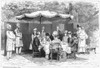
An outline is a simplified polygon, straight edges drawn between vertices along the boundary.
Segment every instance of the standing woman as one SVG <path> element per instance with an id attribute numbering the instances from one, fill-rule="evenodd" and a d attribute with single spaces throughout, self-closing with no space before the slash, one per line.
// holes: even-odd
<path id="1" fill-rule="evenodd" d="M 67 33 L 68 37 L 68 46 L 70 47 L 69 52 L 70 50 L 70 55 L 68 52 L 67 54 L 67 58 L 70 58 L 72 53 L 71 49 L 72 43 L 72 35 L 71 31 L 68 31 L 68 35 Z"/>
<path id="2" fill-rule="evenodd" d="M 49 59 L 49 53 L 50 53 L 49 49 L 51 41 L 49 37 L 49 33 L 46 33 L 46 37 L 44 39 L 41 43 L 42 47 L 43 46 L 45 53 L 46 60 L 47 59 Z"/>
<path id="3" fill-rule="evenodd" d="M 36 36 L 37 32 L 37 28 L 35 28 L 34 27 L 33 32 L 31 36 L 31 40 L 32 38 L 31 44 L 33 44 L 33 41 Z"/>
<path id="4" fill-rule="evenodd" d="M 83 53 L 85 53 L 86 47 L 86 40 L 88 37 L 88 36 L 85 31 L 80 25 L 78 28 L 78 29 L 77 33 L 79 41 L 78 46 L 79 47 L 78 52 Z"/>
<path id="5" fill-rule="evenodd" d="M 65 32 L 62 40 L 67 43 L 68 43 L 68 39 L 67 30 Z"/>
<path id="6" fill-rule="evenodd" d="M 6 44 L 7 48 L 6 46 L 7 54 L 7 59 L 10 59 L 12 55 L 12 51 L 14 51 L 15 45 L 14 47 L 15 43 L 15 36 L 12 30 L 11 31 L 12 28 L 10 24 L 7 24 L 7 29 L 6 33 L 7 39 Z"/>
<path id="7" fill-rule="evenodd" d="M 71 46 L 72 36 L 72 34 L 69 30 L 68 32 L 68 45 Z"/>
<path id="8" fill-rule="evenodd" d="M 63 50 L 67 53 L 71 53 L 71 50 L 68 44 L 68 37 L 67 32 L 66 30 L 62 41 L 62 46 Z"/>
<path id="9" fill-rule="evenodd" d="M 45 31 L 45 27 L 42 27 L 41 38 L 42 40 L 44 38 L 46 34 Z"/>
<path id="10" fill-rule="evenodd" d="M 17 23 L 16 26 L 18 28 L 15 29 L 16 39 L 16 52 L 17 54 L 21 54 L 22 46 L 23 46 L 22 39 L 22 34 L 19 29 L 20 29 L 20 24 Z"/>
<path id="11" fill-rule="evenodd" d="M 30 49 L 33 49 L 33 41 L 36 36 L 37 32 L 37 28 L 35 28 L 34 27 L 33 32 L 31 36 L 31 38 Z"/>

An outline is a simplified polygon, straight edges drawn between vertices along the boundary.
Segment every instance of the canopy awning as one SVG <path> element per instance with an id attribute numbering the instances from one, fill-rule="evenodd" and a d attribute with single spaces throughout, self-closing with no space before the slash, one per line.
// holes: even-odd
<path id="1" fill-rule="evenodd" d="M 17 19 L 21 19 L 25 17 L 32 18 L 40 16 L 42 16 L 47 18 L 51 18 L 56 16 L 60 16 L 62 18 L 67 18 L 71 17 L 69 18 L 73 19 L 73 15 L 67 14 L 62 14 L 51 11 L 35 11 L 37 12 L 27 13 L 23 14 L 25 15 L 16 16 Z"/>

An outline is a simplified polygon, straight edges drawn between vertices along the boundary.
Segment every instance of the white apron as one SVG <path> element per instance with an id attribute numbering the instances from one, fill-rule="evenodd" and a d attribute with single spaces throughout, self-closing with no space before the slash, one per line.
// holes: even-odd
<path id="1" fill-rule="evenodd" d="M 14 51 L 15 49 L 15 36 L 13 32 L 14 31 L 7 31 L 6 33 L 7 37 L 6 48 L 7 51 Z"/>
<path id="2" fill-rule="evenodd" d="M 45 53 L 48 54 L 50 53 L 49 46 L 50 48 L 50 42 L 46 41 L 45 41 L 41 43 L 43 44 L 42 45 L 44 48 Z"/>
<path id="3" fill-rule="evenodd" d="M 16 37 L 16 47 L 22 47 L 23 46 L 22 37 L 22 33 L 17 30 L 19 29 L 15 29 Z"/>

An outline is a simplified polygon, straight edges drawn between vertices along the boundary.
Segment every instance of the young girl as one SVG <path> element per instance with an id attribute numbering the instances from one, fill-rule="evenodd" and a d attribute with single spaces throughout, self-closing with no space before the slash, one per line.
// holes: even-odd
<path id="1" fill-rule="evenodd" d="M 15 46 L 14 47 L 15 43 L 15 36 L 12 30 L 11 29 L 11 25 L 9 24 L 7 24 L 7 28 L 8 30 L 6 32 L 7 38 L 7 42 L 6 40 L 7 43 L 6 44 L 7 48 L 6 46 L 7 54 L 7 59 L 10 59 L 12 55 L 12 51 L 14 50 Z"/>
<path id="2" fill-rule="evenodd" d="M 18 24 L 16 24 L 17 28 L 15 29 L 16 37 L 16 52 L 17 54 L 21 54 L 22 46 L 23 46 L 22 39 L 22 34 L 19 29 L 20 27 L 20 25 Z"/>

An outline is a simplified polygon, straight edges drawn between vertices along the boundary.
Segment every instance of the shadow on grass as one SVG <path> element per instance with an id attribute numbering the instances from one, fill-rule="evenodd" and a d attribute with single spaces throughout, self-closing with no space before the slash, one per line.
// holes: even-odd
<path id="1" fill-rule="evenodd" d="M 39 65 L 46 64 L 54 65 L 61 62 L 70 62 L 81 61 L 85 61 L 89 59 L 78 57 L 75 59 L 72 58 L 68 59 L 64 59 L 59 61 L 55 60 L 47 60 L 47 59 L 43 57 L 43 58 L 38 57 L 34 58 L 32 56 L 32 52 L 30 50 L 30 53 L 23 53 L 21 56 L 34 63 L 41 64 Z"/>

